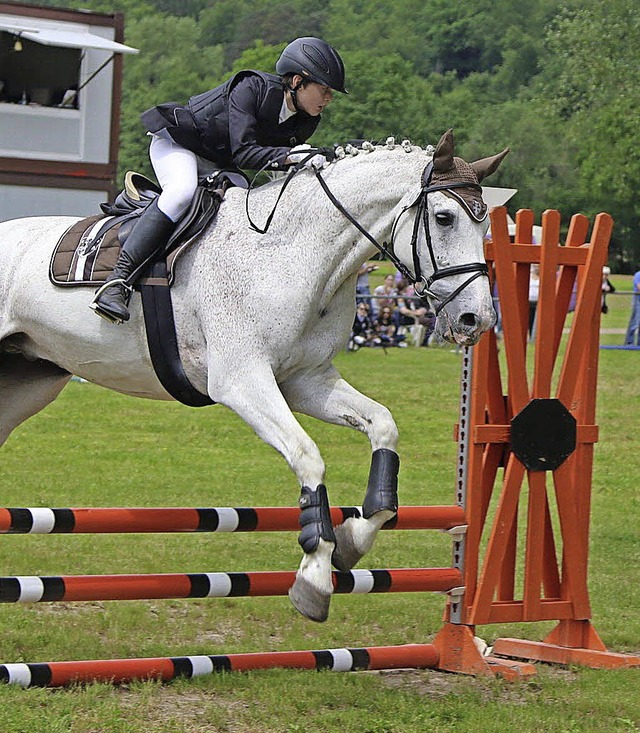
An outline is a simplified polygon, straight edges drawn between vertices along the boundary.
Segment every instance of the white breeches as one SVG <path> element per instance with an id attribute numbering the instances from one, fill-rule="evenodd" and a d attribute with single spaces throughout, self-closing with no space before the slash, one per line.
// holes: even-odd
<path id="1" fill-rule="evenodd" d="M 158 208 L 174 222 L 178 221 L 188 208 L 191 202 L 198 183 L 199 175 L 208 173 L 216 169 L 214 165 L 179 145 L 166 134 L 152 134 L 149 153 L 151 162 L 162 192 L 158 199 Z"/>

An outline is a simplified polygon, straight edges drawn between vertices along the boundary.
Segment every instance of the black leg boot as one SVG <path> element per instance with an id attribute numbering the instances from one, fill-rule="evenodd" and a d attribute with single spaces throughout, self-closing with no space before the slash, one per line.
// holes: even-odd
<path id="1" fill-rule="evenodd" d="M 116 266 L 103 285 L 97 292 L 96 297 L 90 306 L 99 315 L 111 322 L 118 323 L 129 320 L 128 302 L 131 292 L 131 286 L 126 282 L 134 271 L 156 252 L 165 246 L 176 226 L 158 207 L 155 199 L 143 213 L 122 247 Z"/>

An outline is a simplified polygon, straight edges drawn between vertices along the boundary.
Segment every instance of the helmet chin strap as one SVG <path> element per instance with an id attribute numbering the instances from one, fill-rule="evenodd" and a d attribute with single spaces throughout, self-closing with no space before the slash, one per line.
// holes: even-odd
<path id="1" fill-rule="evenodd" d="M 301 79 L 297 85 L 293 86 L 287 86 L 286 88 L 289 92 L 296 112 L 304 112 L 301 108 L 298 103 L 297 92 L 302 85 L 305 79 Z"/>

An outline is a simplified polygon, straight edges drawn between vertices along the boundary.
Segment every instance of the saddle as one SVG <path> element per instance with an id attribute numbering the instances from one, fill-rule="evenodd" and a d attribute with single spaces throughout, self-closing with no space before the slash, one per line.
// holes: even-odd
<path id="1" fill-rule="evenodd" d="M 160 187 L 148 178 L 130 170 L 125 177 L 125 187 L 113 203 L 101 204 L 103 214 L 83 219 L 70 227 L 62 236 L 54 249 L 50 264 L 49 277 L 54 285 L 63 287 L 96 286 L 104 282 L 115 266 L 121 248 L 144 210 L 161 192 Z M 166 259 L 169 285 L 173 283 L 176 262 L 180 256 L 214 218 L 218 211 L 227 189 L 232 186 L 248 187 L 248 179 L 239 171 L 221 171 L 202 180 L 197 188 L 191 205 L 157 259 Z M 136 275 L 140 276 L 150 267 L 148 262 Z"/>
<path id="2" fill-rule="evenodd" d="M 217 214 L 227 189 L 232 186 L 248 187 L 249 181 L 240 171 L 220 171 L 199 183 L 190 207 L 165 247 L 154 262 L 144 264 L 134 275 L 136 281 L 134 288 L 141 292 L 144 320 L 150 356 L 156 375 L 166 391 L 183 404 L 196 407 L 214 404 L 211 399 L 194 388 L 183 369 L 179 354 L 170 290 L 174 277 L 175 264 L 179 257 L 202 232 Z M 141 214 L 162 191 L 157 185 L 141 174 L 128 172 L 125 178 L 125 187 L 112 204 L 101 204 L 103 214 L 84 219 L 71 226 L 62 236 L 55 247 L 50 263 L 49 274 L 52 284 L 63 287 L 96 286 L 104 282 L 116 264 L 121 247 Z"/>

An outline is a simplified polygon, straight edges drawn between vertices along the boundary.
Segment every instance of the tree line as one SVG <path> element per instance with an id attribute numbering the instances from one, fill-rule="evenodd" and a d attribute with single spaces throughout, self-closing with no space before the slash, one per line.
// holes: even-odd
<path id="1" fill-rule="evenodd" d="M 214 87 L 235 71 L 249 67 L 271 71 L 284 45 L 297 35 L 319 35 L 334 45 L 344 57 L 349 96 L 336 94 L 313 141 L 324 146 L 355 138 L 383 140 L 390 134 L 422 145 L 435 144 L 445 129 L 454 128 L 458 153 L 469 160 L 487 156 L 509 146 L 512 151 L 490 183 L 519 189 L 508 208 L 532 208 L 538 218 L 547 207 L 561 210 L 565 227 L 572 213 L 582 212 L 591 218 L 600 211 L 610 212 L 616 221 L 609 262 L 616 272 L 629 272 L 640 266 L 640 156 L 634 135 L 640 127 L 640 18 L 633 0 L 474 0 L 463 5 L 444 0 L 47 0 L 37 0 L 34 4 L 125 13 L 126 42 L 141 50 L 139 55 L 125 58 L 120 157 L 121 174 L 130 167 L 150 174 L 146 139 L 138 117 L 145 108 L 167 100 L 185 102 L 188 97 Z"/>

